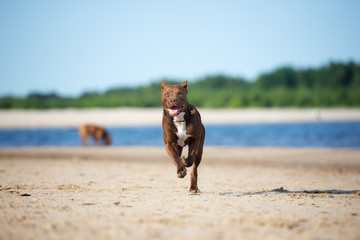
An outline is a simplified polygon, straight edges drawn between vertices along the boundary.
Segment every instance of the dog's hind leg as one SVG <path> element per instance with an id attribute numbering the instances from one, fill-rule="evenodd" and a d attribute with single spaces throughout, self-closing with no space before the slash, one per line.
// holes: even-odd
<path id="1" fill-rule="evenodd" d="M 203 136 L 197 141 L 196 141 L 194 145 L 195 145 L 194 155 L 192 155 L 194 160 L 191 175 L 190 182 L 191 180 L 191 185 L 189 191 L 189 192 L 194 194 L 199 193 L 200 193 L 200 191 L 197 184 L 197 180 L 198 174 L 197 169 L 200 164 L 202 157 L 204 140 L 204 136 Z M 189 148 L 190 150 L 190 145 Z"/>
<path id="2" fill-rule="evenodd" d="M 184 156 L 182 156 L 181 159 L 182 162 L 187 168 L 192 166 L 193 164 L 193 162 L 192 157 L 187 157 L 187 158 Z"/>
<path id="3" fill-rule="evenodd" d="M 179 153 L 180 153 L 179 156 L 181 156 L 180 158 L 181 161 L 186 168 L 191 167 L 193 163 L 193 162 L 192 158 L 193 159 L 190 155 L 190 151 L 189 149 L 188 157 L 182 156 L 181 157 L 182 152 L 183 148 L 184 147 L 178 146 L 179 150 L 180 148 Z M 190 149 L 190 147 L 188 148 Z"/>
<path id="4" fill-rule="evenodd" d="M 178 145 L 177 144 L 178 155 L 181 156 L 182 155 L 183 147 Z"/>
<path id="5" fill-rule="evenodd" d="M 190 142 L 192 143 L 189 143 L 188 155 L 187 157 L 183 156 L 181 158 L 182 163 L 187 167 L 187 168 L 192 166 L 193 165 L 193 161 L 195 154 L 195 142 Z"/>
<path id="6" fill-rule="evenodd" d="M 197 185 L 197 178 L 198 176 L 197 169 L 200 163 L 201 162 L 196 160 L 198 159 L 196 159 L 193 165 L 192 171 L 191 174 L 191 179 L 190 177 L 191 185 L 189 191 L 191 193 L 195 193 L 193 194 L 200 193 L 200 191 Z M 198 158 L 201 159 L 201 156 Z"/>
<path id="7" fill-rule="evenodd" d="M 197 169 L 201 161 L 202 153 L 202 148 L 199 153 L 199 151 L 196 151 L 194 158 L 194 161 L 192 165 L 193 167 L 192 169 L 190 181 L 191 185 L 189 191 L 192 193 L 199 193 L 200 191 L 197 185 L 197 181 L 198 173 Z"/>
<path id="8" fill-rule="evenodd" d="M 177 147 L 176 143 L 171 144 L 169 143 L 165 146 L 168 154 L 173 161 L 173 162 L 177 169 L 177 176 L 180 178 L 184 178 L 186 175 L 187 171 L 185 167 L 180 158 L 179 151 L 179 150 L 182 151 L 182 147 L 181 149 L 177 148 Z"/>
<path id="9" fill-rule="evenodd" d="M 193 164 L 196 157 L 196 155 L 200 146 L 199 145 L 199 141 L 194 141 L 189 143 L 189 148 L 188 157 L 182 157 L 181 160 L 185 167 L 191 167 Z M 200 141 L 201 143 L 201 140 Z M 200 157 L 201 159 L 201 156 Z"/>

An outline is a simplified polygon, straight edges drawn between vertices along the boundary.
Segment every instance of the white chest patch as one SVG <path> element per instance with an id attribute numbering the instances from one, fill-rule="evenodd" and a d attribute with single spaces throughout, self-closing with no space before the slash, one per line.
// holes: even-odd
<path id="1" fill-rule="evenodd" d="M 174 121 L 173 121 L 177 129 L 177 135 L 178 139 L 177 141 L 178 145 L 182 146 L 183 148 L 185 145 L 185 141 L 188 137 L 192 137 L 186 133 L 186 122 L 184 121 L 184 117 L 185 113 L 180 113 L 179 115 L 174 117 Z"/>

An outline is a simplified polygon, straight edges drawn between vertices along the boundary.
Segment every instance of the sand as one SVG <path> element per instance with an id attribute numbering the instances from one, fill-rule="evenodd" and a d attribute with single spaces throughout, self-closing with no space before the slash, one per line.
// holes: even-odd
<path id="1" fill-rule="evenodd" d="M 338 149 L 293 149 L 271 148 L 227 148 L 205 147 L 203 160 L 199 168 L 199 187 L 202 194 L 194 195 L 188 194 L 189 182 L 189 175 L 182 179 L 176 178 L 176 170 L 162 147 L 153 148 L 139 147 L 128 148 L 114 147 L 88 147 L 84 148 L 34 148 L 0 149 L 0 239 L 263 239 L 360 239 L 360 150 Z"/>
<path id="2" fill-rule="evenodd" d="M 126 126 L 160 126 L 162 117 L 162 108 L 115 108 L 113 109 L 74 109 L 52 110 L 0 110 L 0 129 L 9 128 L 26 128 L 31 127 L 35 128 L 50 127 L 76 127 L 85 123 L 92 123 L 102 125 L 107 127 Z M 199 109 L 204 125 L 223 124 L 263 123 L 301 122 L 334 121 L 360 121 L 360 109 Z"/>
<path id="3" fill-rule="evenodd" d="M 342 149 L 225 148 L 205 147 L 203 160 L 199 168 L 199 187 L 202 194 L 194 195 L 188 193 L 190 168 L 184 180 L 176 178 L 176 170 L 163 147 L 100 147 L 66 148 L 55 147 L 51 148 L 24 148 L 0 149 L 0 239 L 179 239 L 360 239 L 360 150 Z M 88 122 L 108 126 L 160 126 L 162 109 L 136 109 L 121 108 L 113 109 L 27 111 L 29 110 L 0 111 L 0 128 L 55 127 L 75 127 Z M 200 109 L 205 125 L 217 124 L 340 121 L 360 121 L 360 110 L 356 109 L 258 109 L 220 110 Z"/>

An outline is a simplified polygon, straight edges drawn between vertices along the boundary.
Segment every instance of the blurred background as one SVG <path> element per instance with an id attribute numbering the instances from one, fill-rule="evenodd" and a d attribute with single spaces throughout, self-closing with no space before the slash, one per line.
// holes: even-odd
<path id="1" fill-rule="evenodd" d="M 0 1 L 0 109 L 57 109 L 80 108 L 160 107 L 160 81 L 164 80 L 169 84 L 189 80 L 189 101 L 200 108 L 302 108 L 307 109 L 330 108 L 350 108 L 357 109 L 360 105 L 360 29 L 357 25 L 360 21 L 360 2 L 355 0 L 341 1 L 324 0 L 314 1 L 307 0 L 295 2 L 282 0 L 266 1 L 131 1 Z M 0 134 L 5 147 L 9 141 L 4 131 Z M 359 121 L 348 125 L 348 129 L 359 129 Z M 358 138 L 352 138 L 352 146 L 360 145 Z M 299 128 L 296 132 L 318 132 Z M 161 128 L 157 131 L 161 143 Z M 75 145 L 70 139 L 65 145 Z M 259 135 L 265 131 L 260 125 Z M 149 128 L 149 136 L 154 133 Z M 333 125 L 325 129 L 334 129 Z M 243 141 L 236 139 L 236 144 Z M 43 139 L 42 143 L 50 143 Z M 281 133 L 287 132 L 280 128 Z"/>
<path id="2" fill-rule="evenodd" d="M 158 97 L 160 80 L 177 81 L 189 80 L 191 89 L 198 94 L 190 96 L 193 103 L 201 107 L 271 107 L 356 106 L 360 106 L 360 62 L 360 30 L 357 26 L 360 21 L 359 1 L 309 1 L 291 2 L 283 0 L 267 1 L 133 1 L 0 1 L 0 82 L 0 108 L 57 108 L 78 107 L 161 106 Z M 213 98 L 203 98 L 211 93 Z"/>

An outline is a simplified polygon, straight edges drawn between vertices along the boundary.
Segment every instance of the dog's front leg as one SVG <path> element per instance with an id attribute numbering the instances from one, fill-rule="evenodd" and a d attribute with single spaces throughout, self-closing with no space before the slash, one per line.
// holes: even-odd
<path id="1" fill-rule="evenodd" d="M 181 161 L 180 156 L 181 152 L 176 143 L 167 143 L 166 146 L 166 150 L 168 154 L 173 161 L 173 162 L 177 169 L 177 177 L 182 178 L 183 178 L 186 176 L 186 172 L 187 172 L 185 167 Z"/>

